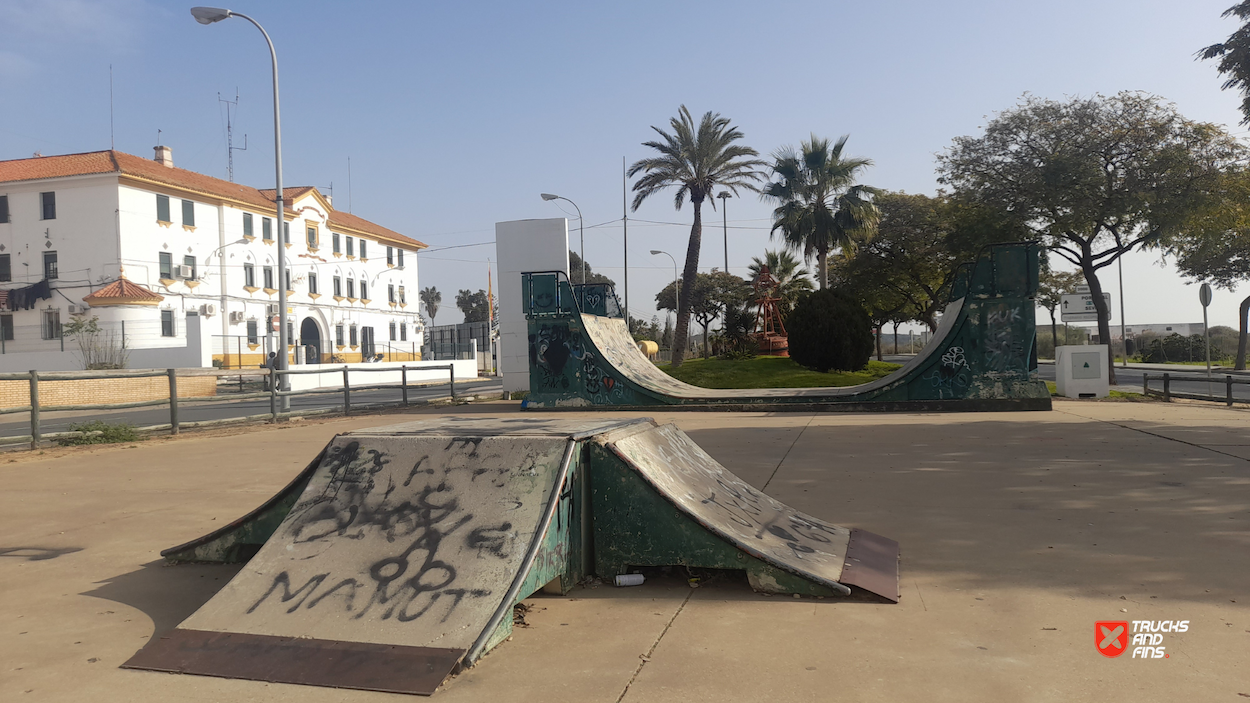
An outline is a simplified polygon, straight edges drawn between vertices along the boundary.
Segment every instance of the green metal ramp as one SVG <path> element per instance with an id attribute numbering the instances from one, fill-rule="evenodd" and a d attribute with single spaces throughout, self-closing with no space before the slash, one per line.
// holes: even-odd
<path id="1" fill-rule="evenodd" d="M 664 373 L 642 354 L 629 333 L 610 286 L 599 284 L 571 286 L 559 271 L 522 274 L 522 296 L 529 327 L 530 391 L 522 406 L 528 409 L 604 409 L 626 407 L 663 409 L 776 410 L 1047 410 L 1051 408 L 1049 392 L 1037 375 L 1034 318 L 1039 249 L 1038 243 L 989 245 L 974 262 L 961 266 L 951 297 L 931 342 L 914 358 L 891 375 L 867 384 L 845 387 L 786 389 L 706 389 L 683 383 Z"/>
<path id="2" fill-rule="evenodd" d="M 511 633 L 513 605 L 541 589 L 562 593 L 593 572 L 608 579 L 637 566 L 681 565 L 744 570 L 757 591 L 847 596 L 854 586 L 897 601 L 897 543 L 865 532 L 838 527 L 787 508 L 731 475 L 673 425 L 659 426 L 649 419 L 581 421 L 534 418 L 480 420 L 449 417 L 349 433 L 335 437 L 306 471 L 270 501 L 230 526 L 162 553 L 171 562 L 247 563 L 221 591 L 172 631 L 157 637 L 122 666 L 137 669 L 429 695 L 454 671 L 472 664 Z"/>

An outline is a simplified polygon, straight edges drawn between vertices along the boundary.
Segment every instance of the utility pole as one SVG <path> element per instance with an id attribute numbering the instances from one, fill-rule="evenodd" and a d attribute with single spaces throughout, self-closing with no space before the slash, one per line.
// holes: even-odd
<path id="1" fill-rule="evenodd" d="M 624 296 L 625 318 L 628 330 L 630 327 L 630 318 L 628 276 L 628 219 L 627 215 L 628 211 L 627 200 L 627 178 L 626 157 L 622 156 L 622 163 L 623 171 L 622 192 L 623 214 L 623 236 L 624 244 L 623 248 L 624 258 Z"/>

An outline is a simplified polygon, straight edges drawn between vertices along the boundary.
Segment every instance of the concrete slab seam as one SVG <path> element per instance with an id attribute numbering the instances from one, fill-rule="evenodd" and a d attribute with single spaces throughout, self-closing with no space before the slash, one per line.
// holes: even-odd
<path id="1" fill-rule="evenodd" d="M 616 703 L 622 703 L 633 683 L 651 658 L 658 646 L 682 611 L 694 594 L 694 590 L 691 589 L 659 635 L 646 653 L 640 657 L 640 662 L 619 696 L 616 700 Z"/>

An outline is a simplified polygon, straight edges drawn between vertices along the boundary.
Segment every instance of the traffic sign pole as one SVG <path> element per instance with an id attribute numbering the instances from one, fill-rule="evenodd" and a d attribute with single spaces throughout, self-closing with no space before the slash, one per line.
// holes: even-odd
<path id="1" fill-rule="evenodd" d="M 1209 382 L 1211 378 L 1210 343 L 1208 317 L 1208 307 L 1212 299 L 1212 288 L 1204 282 L 1200 288 L 1199 294 L 1200 302 L 1203 306 L 1204 324 L 1204 332 L 1206 351 L 1205 355 L 1208 380 Z"/>

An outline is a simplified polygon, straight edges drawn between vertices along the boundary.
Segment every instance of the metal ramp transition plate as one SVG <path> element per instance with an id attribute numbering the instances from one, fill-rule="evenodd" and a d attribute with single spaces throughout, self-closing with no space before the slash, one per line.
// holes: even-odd
<path id="1" fill-rule="evenodd" d="M 220 592 L 172 631 L 156 637 L 122 666 L 129 668 L 267 681 L 429 695 L 458 667 L 468 667 L 511 633 L 513 605 L 545 586 L 563 593 L 593 571 L 608 578 L 630 565 L 679 564 L 716 566 L 705 555 L 745 570 L 758 590 L 818 594 L 848 593 L 854 585 L 897 601 L 897 543 L 829 524 L 790 509 L 735 478 L 673 425 L 659 426 L 649 419 L 585 421 L 532 418 L 489 420 L 443 419 L 352 432 L 335 437 L 308 470 L 257 510 L 222 529 L 163 553 L 171 562 L 248 562 Z M 686 520 L 687 536 L 704 544 L 672 542 L 670 524 L 630 525 L 625 505 L 599 507 L 606 501 L 623 499 L 621 476 L 632 477 L 633 505 Z"/>

